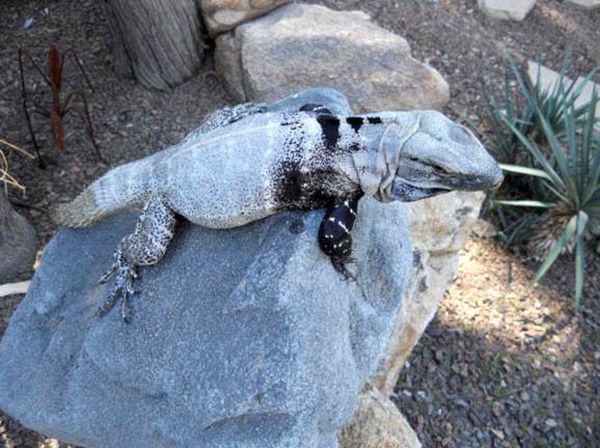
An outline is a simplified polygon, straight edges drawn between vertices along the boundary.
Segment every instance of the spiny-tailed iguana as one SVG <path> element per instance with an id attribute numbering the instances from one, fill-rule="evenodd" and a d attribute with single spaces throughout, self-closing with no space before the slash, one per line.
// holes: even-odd
<path id="1" fill-rule="evenodd" d="M 325 106 L 309 103 L 296 112 L 267 112 L 264 105 L 245 104 L 216 112 L 179 144 L 147 157 L 115 168 L 94 182 L 72 202 L 57 209 L 54 216 L 58 223 L 73 227 L 87 226 L 122 209 L 144 206 L 134 232 L 122 239 L 114 255 L 112 266 L 99 281 L 104 282 L 116 273 L 115 285 L 105 304 L 98 309 L 98 314 L 105 315 L 120 299 L 122 319 L 128 320 L 128 297 L 135 292 L 132 284 L 138 267 L 156 264 L 163 256 L 174 233 L 176 215 L 181 215 L 193 223 L 212 228 L 225 229 L 244 225 L 284 210 L 328 208 L 318 235 L 319 246 L 330 258 L 335 269 L 348 279 L 353 277 L 346 266 L 351 260 L 351 232 L 357 211 L 358 200 L 366 193 L 383 202 L 396 200 L 407 202 L 422 199 L 453 190 L 485 190 L 497 187 L 502 179 L 501 169 L 470 131 L 434 111 L 384 112 L 353 116 L 333 116 Z"/>

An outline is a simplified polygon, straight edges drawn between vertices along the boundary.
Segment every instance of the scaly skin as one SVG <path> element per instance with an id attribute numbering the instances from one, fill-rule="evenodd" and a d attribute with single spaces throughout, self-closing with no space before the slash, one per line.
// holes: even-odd
<path id="1" fill-rule="evenodd" d="M 162 258 L 172 237 L 176 214 L 194 223 L 213 228 L 232 228 L 258 220 L 283 210 L 328 208 L 319 233 L 320 247 L 330 258 L 334 267 L 346 280 L 355 278 L 346 265 L 352 260 L 351 233 L 360 197 L 370 195 L 383 202 L 418 200 L 453 190 L 485 190 L 497 187 L 502 179 L 501 170 L 470 131 L 434 111 L 384 112 L 354 116 L 334 116 L 324 105 L 308 104 L 296 111 L 269 112 L 266 105 L 245 104 L 215 112 L 179 144 L 140 160 L 115 168 L 96 181 L 71 203 L 58 209 L 55 215 L 59 223 L 75 227 L 86 226 L 121 209 L 144 205 L 144 210 L 133 233 L 122 240 L 115 255 L 115 262 L 103 280 L 116 273 L 115 287 L 98 314 L 104 314 L 122 299 L 122 318 L 128 320 L 127 297 L 134 293 L 133 284 L 138 266 L 155 264 Z"/>

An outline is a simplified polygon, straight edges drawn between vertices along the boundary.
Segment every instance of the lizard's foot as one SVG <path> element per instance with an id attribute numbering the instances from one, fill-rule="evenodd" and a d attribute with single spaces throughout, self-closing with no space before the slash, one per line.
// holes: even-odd
<path id="1" fill-rule="evenodd" d="M 355 282 L 357 279 L 356 275 L 348 269 L 347 265 L 355 263 L 355 259 L 351 257 L 347 256 L 330 256 L 331 261 L 334 268 L 337 272 L 341 274 L 344 280 L 350 282 Z"/>
<path id="2" fill-rule="evenodd" d="M 335 270 L 340 273 L 345 281 L 356 281 L 356 275 L 347 268 L 347 265 L 355 261 L 352 257 L 352 240 L 351 233 L 355 220 L 358 201 L 362 195 L 362 191 L 352 196 L 338 199 L 330 205 L 319 228 L 319 232 L 318 239 L 321 250 L 329 257 Z"/>
<path id="3" fill-rule="evenodd" d="M 127 260 L 120 248 L 115 251 L 113 263 L 106 273 L 100 278 L 99 283 L 106 283 L 114 274 L 114 285 L 105 302 L 102 306 L 97 309 L 96 315 L 101 317 L 108 313 L 115 305 L 121 299 L 121 316 L 124 322 L 129 323 L 129 308 L 128 301 L 130 296 L 140 292 L 133 287 L 133 282 L 137 277 L 137 273 L 134 264 Z"/>
<path id="4" fill-rule="evenodd" d="M 136 224 L 136 228 L 134 232 L 122 238 L 113 256 L 113 261 L 107 272 L 100 278 L 99 283 L 105 283 L 114 276 L 114 284 L 105 303 L 97 311 L 97 315 L 102 316 L 109 312 L 117 302 L 121 301 L 121 315 L 124 322 L 129 322 L 129 308 L 128 303 L 131 296 L 139 292 L 133 288 L 133 283 L 137 276 L 137 267 L 142 266 L 150 266 L 156 264 L 162 259 L 173 236 L 176 222 L 175 214 L 169 207 L 164 198 L 158 196 L 150 199 L 146 204 Z"/>

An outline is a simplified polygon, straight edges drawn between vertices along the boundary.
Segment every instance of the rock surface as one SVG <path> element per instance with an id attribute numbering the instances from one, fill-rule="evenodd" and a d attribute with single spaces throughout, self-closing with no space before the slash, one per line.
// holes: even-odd
<path id="1" fill-rule="evenodd" d="M 386 395 L 392 394 L 400 372 L 413 348 L 422 335 L 435 313 L 447 287 L 458 267 L 459 251 L 463 248 L 472 225 L 477 218 L 484 197 L 483 193 L 457 192 L 447 194 L 408 204 L 407 208 L 413 253 L 413 270 L 406 291 L 401 310 L 398 314 L 393 333 L 381 356 L 378 370 L 370 379 L 376 387 Z"/>
<path id="2" fill-rule="evenodd" d="M 374 367 L 400 303 L 411 260 L 402 204 L 388 205 L 362 200 L 355 241 L 359 282 L 342 283 L 315 241 L 323 212 L 281 214 L 245 227 L 222 232 L 184 224 L 165 259 L 157 266 L 143 271 L 140 285 L 144 291 L 135 297 L 133 321 L 129 326 L 120 321 L 117 308 L 101 320 L 93 315 L 106 293 L 106 288 L 95 283 L 105 268 L 120 237 L 132 229 L 136 217 L 129 215 L 119 216 L 88 230 L 62 229 L 47 248 L 29 292 L 13 316 L 0 346 L 0 407 L 27 426 L 67 442 L 90 447 L 169 446 L 236 447 L 335 447 L 335 432 L 351 417 L 360 388 Z"/>
<path id="3" fill-rule="evenodd" d="M 360 396 L 356 411 L 353 417 L 352 422 L 343 428 L 339 435 L 340 448 L 421 448 L 421 445 L 415 433 L 393 402 L 371 385 L 367 384 Z"/>
<path id="4" fill-rule="evenodd" d="M 23 216 L 14 211 L 7 199 L 2 191 L 0 191 L 0 284 L 9 282 L 16 281 L 19 275 L 31 270 L 36 251 L 36 238 L 34 229 Z"/>
<path id="5" fill-rule="evenodd" d="M 566 0 L 568 1 L 584 7 L 589 9 L 600 8 L 600 0 Z"/>
<path id="6" fill-rule="evenodd" d="M 275 8 L 284 4 L 291 2 L 293 0 L 201 0 L 201 10 L 206 28 L 210 36 L 213 37 L 223 32 L 231 30 L 237 26 L 251 19 L 265 14 Z"/>
<path id="7" fill-rule="evenodd" d="M 437 71 L 411 57 L 408 43 L 401 37 L 383 29 L 371 22 L 369 16 L 361 12 L 340 12 L 316 5 L 293 4 L 284 6 L 259 19 L 239 26 L 234 31 L 220 36 L 216 39 L 215 64 L 229 91 L 237 101 L 261 100 L 269 101 L 315 85 L 337 88 L 346 94 L 355 112 L 379 110 L 426 109 L 440 108 L 447 103 L 449 96 L 448 85 Z"/>
<path id="8" fill-rule="evenodd" d="M 478 0 L 479 9 L 491 17 L 499 19 L 520 21 L 524 20 L 527 15 L 535 5 L 537 0 Z"/>

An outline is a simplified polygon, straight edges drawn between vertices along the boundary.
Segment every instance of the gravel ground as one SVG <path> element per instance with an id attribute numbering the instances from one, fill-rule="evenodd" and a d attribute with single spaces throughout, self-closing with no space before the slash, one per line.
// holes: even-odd
<path id="1" fill-rule="evenodd" d="M 594 255 L 588 265 L 589 278 L 583 310 L 578 316 L 572 310 L 573 279 L 570 260 L 561 260 L 539 287 L 528 285 L 533 270 L 522 259 L 489 241 L 473 238 L 465 249 L 459 271 L 434 320 L 413 353 L 399 381 L 394 398 L 427 447 L 600 447 L 600 314 L 599 310 L 600 256 Z M 0 137 L 26 148 L 32 148 L 22 112 L 16 49 L 22 47 L 43 66 L 49 44 L 78 50 L 96 90 L 86 93 L 106 164 L 98 163 L 80 120 L 75 115 L 65 121 L 67 152 L 55 150 L 47 121 L 35 117 L 34 124 L 49 166 L 43 170 L 11 153 L 8 158 L 12 173 L 28 188 L 25 196 L 11 192 L 11 199 L 38 230 L 40 249 L 56 230 L 45 212 L 49 205 L 70 199 L 111 166 L 135 159 L 180 140 L 208 112 L 230 102 L 214 73 L 210 52 L 198 77 L 169 92 L 149 92 L 131 80 L 118 78 L 111 70 L 108 32 L 99 2 L 4 0 L 1 7 L 0 54 L 4 72 L 0 79 Z M 518 60 L 533 59 L 558 70 L 567 47 L 573 51 L 573 72 L 583 73 L 600 63 L 600 11 L 587 12 L 564 1 L 540 0 L 525 22 L 518 23 L 493 20 L 478 12 L 475 0 L 419 0 L 364 2 L 357 0 L 308 0 L 337 9 L 361 9 L 372 15 L 380 25 L 407 38 L 416 58 L 431 64 L 443 74 L 450 84 L 452 100 L 445 112 L 457 118 L 478 124 L 486 101 L 481 96 L 481 81 L 500 87 L 504 69 L 503 55 L 510 51 Z M 69 447 L 26 429 L 6 415 L 0 414 L 0 441 L 7 447 Z M 43 104 L 49 101 L 48 91 L 33 70 L 26 71 L 30 94 Z M 0 336 L 21 297 L 16 296 L 0 300 Z M 84 87 L 80 77 L 72 66 L 65 73 L 64 92 Z M 19 27 L 31 15 L 35 20 L 28 30 Z"/>
<path id="2" fill-rule="evenodd" d="M 426 447 L 600 447 L 600 310 L 598 293 L 600 285 L 600 256 L 590 257 L 588 268 L 590 275 L 586 291 L 587 300 L 580 316 L 573 313 L 571 263 L 563 260 L 549 272 L 542 286 L 533 287 L 529 281 L 534 271 L 520 260 L 492 242 L 473 237 L 467 244 L 461 259 L 459 272 L 448 290 L 435 318 L 418 344 L 401 375 L 393 399 L 404 413 Z"/>

